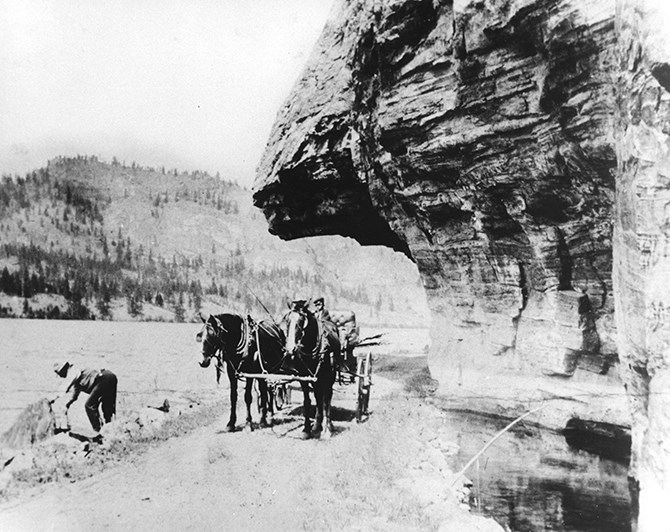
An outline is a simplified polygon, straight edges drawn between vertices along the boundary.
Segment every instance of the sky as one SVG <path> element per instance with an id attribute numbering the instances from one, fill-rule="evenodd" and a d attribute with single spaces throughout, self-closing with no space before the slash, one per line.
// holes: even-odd
<path id="1" fill-rule="evenodd" d="M 298 77 L 328 17 L 333 0 L 0 0 L 0 174 L 20 174 L 44 166 L 48 159 L 60 155 L 95 155 L 109 162 L 115 156 L 128 164 L 207 171 L 250 187 L 276 114 Z"/>

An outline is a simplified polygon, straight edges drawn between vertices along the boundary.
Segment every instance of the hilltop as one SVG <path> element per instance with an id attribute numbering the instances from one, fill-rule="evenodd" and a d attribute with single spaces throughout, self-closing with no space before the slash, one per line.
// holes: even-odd
<path id="1" fill-rule="evenodd" d="M 287 243 L 269 234 L 263 216 L 253 207 L 250 192 L 233 182 L 201 172 L 187 172 L 101 161 L 96 156 L 52 159 L 46 166 L 21 177 L 4 176 L 0 188 L 0 316 L 13 317 L 187 321 L 197 319 L 198 312 L 249 311 L 258 317 L 268 317 L 258 300 L 277 318 L 282 313 L 287 298 L 325 296 L 330 308 L 353 308 L 364 322 L 414 325 L 424 323 L 427 310 L 417 270 L 404 256 L 381 247 L 362 248 L 354 240 L 337 237 L 317 237 Z"/>

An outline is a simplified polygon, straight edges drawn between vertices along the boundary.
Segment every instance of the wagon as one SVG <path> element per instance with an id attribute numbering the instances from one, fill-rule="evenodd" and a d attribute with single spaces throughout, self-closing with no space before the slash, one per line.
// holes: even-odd
<path id="1" fill-rule="evenodd" d="M 355 384 L 357 389 L 356 411 L 356 421 L 361 422 L 369 413 L 369 402 L 372 383 L 371 375 L 372 363 L 371 352 L 354 354 L 354 369 L 340 368 L 337 373 L 336 382 L 343 386 Z M 292 389 L 290 382 L 301 380 L 309 380 L 309 377 L 301 377 L 290 375 L 268 375 L 264 377 L 268 384 L 268 389 L 270 390 L 273 407 L 277 411 L 281 410 L 292 402 Z M 258 374 L 244 374 L 240 376 L 260 378 Z M 260 396 L 258 396 L 258 407 L 261 408 L 260 401 Z"/>
<path id="2" fill-rule="evenodd" d="M 357 390 L 355 415 L 358 423 L 369 415 L 369 404 L 372 382 L 371 376 L 372 368 L 372 355 L 370 351 L 361 352 L 361 348 L 378 345 L 379 335 L 361 339 L 354 312 L 349 311 L 331 311 L 332 321 L 337 325 L 342 349 L 342 358 L 336 374 L 335 382 L 342 386 L 355 385 Z M 269 389 L 273 408 L 280 411 L 287 405 L 291 403 L 292 389 L 290 383 L 296 381 L 313 381 L 312 377 L 287 374 L 251 374 L 241 373 L 239 376 L 266 380 Z"/>
<path id="3" fill-rule="evenodd" d="M 369 351 L 363 355 L 356 356 L 357 362 L 356 376 L 358 391 L 357 395 L 356 416 L 357 421 L 360 422 L 364 416 L 369 415 L 369 403 L 371 387 L 371 354 Z"/>
<path id="4" fill-rule="evenodd" d="M 357 387 L 356 419 L 360 422 L 363 418 L 369 414 L 369 402 L 371 387 L 371 366 L 372 358 L 370 352 L 360 353 L 361 348 L 377 344 L 378 336 L 360 339 L 360 330 L 353 311 L 331 311 L 331 318 L 338 328 L 342 350 L 342 364 L 338 371 L 337 380 L 341 385 L 345 383 L 355 383 Z M 359 353 L 354 353 L 357 348 Z"/>

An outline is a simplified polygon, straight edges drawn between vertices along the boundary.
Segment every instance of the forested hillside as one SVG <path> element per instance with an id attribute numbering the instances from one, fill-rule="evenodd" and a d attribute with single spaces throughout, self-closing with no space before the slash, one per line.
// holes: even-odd
<path id="1" fill-rule="evenodd" d="M 45 167 L 21 177 L 4 176 L 0 188 L 0 317 L 80 319 L 131 319 L 181 321 L 195 320 L 199 312 L 248 311 L 258 317 L 268 317 L 265 308 L 276 318 L 282 314 L 287 298 L 326 296 L 329 308 L 353 308 L 365 322 L 420 322 L 427 313 L 416 269 L 406 258 L 382 248 L 363 248 L 353 241 L 336 237 L 321 237 L 286 243 L 268 234 L 265 220 L 251 204 L 250 192 L 229 181 L 200 172 L 189 173 L 99 161 L 95 156 L 53 159 Z"/>

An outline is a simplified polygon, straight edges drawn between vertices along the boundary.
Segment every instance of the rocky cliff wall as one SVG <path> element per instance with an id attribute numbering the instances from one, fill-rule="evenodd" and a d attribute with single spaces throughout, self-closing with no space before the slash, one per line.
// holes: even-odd
<path id="1" fill-rule="evenodd" d="M 265 213 L 272 232 L 287 239 L 327 233 L 352 236 L 364 244 L 385 244 L 405 253 L 419 266 L 432 314 L 430 370 L 450 396 L 462 395 L 473 408 L 497 409 L 502 405 L 513 410 L 543 397 L 567 396 L 554 423 L 559 425 L 577 413 L 617 422 L 627 422 L 627 410 L 599 398 L 598 388 L 610 386 L 624 394 L 616 375 L 617 354 L 613 336 L 612 249 L 615 156 L 613 128 L 614 1 L 583 2 L 546 0 L 459 2 L 423 0 L 374 1 L 345 0 L 327 27 L 307 69 L 280 114 L 259 168 L 254 201 Z M 486 394 L 480 392 L 482 374 L 489 377 Z"/>
<path id="2" fill-rule="evenodd" d="M 545 403 L 535 420 L 558 428 L 571 416 L 633 425 L 632 474 L 640 482 L 640 530 L 658 530 L 668 522 L 662 511 L 670 493 L 670 282 L 670 36 L 670 9 L 658 0 L 348 0 L 340 0 L 301 80 L 280 113 L 259 168 L 254 198 L 268 220 L 271 232 L 287 239 L 330 233 L 352 236 L 364 244 L 384 244 L 408 255 L 420 270 L 432 312 L 430 368 L 445 394 L 466 407 L 509 415 Z"/>
<path id="3" fill-rule="evenodd" d="M 670 497 L 670 107 L 670 7 L 654 0 L 621 0 L 617 7 L 618 64 L 617 75 L 617 117 L 616 124 L 618 164 L 614 240 L 614 276 L 619 355 L 624 369 L 623 374 L 633 407 L 633 447 L 631 473 L 639 482 L 640 530 L 668 530 L 669 523 L 665 507 Z"/>

